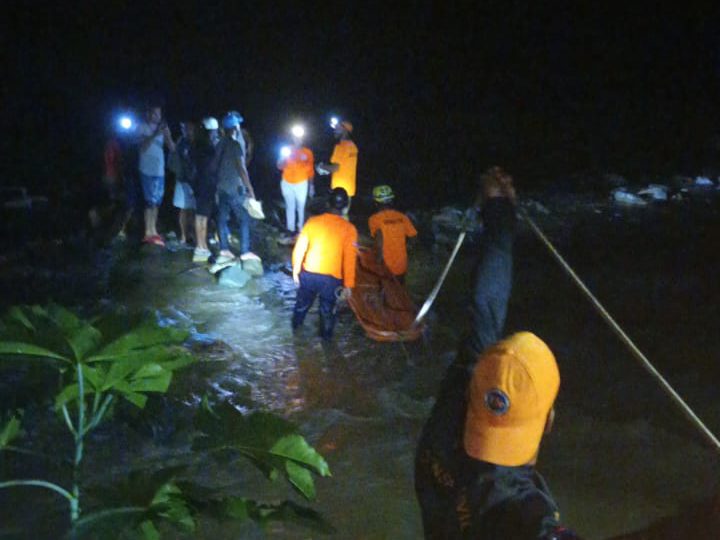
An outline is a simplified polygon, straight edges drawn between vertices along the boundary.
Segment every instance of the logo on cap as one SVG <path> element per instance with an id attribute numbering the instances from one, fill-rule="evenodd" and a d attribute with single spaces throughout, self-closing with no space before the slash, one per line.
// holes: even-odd
<path id="1" fill-rule="evenodd" d="M 494 388 L 485 393 L 485 404 L 492 414 L 499 416 L 504 415 L 509 410 L 510 404 L 510 400 L 506 393 L 496 388 Z"/>

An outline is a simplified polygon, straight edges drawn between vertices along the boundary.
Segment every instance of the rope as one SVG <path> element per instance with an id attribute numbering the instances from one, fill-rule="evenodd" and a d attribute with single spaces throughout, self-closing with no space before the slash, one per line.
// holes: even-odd
<path id="1" fill-rule="evenodd" d="M 640 363 L 660 385 L 695 427 L 697 427 L 705 437 L 716 449 L 720 452 L 720 441 L 707 427 L 639 349 L 577 275 L 535 223 L 529 216 L 524 208 L 519 207 L 520 213 L 524 220 L 529 224 L 533 231 L 549 250 L 562 267 L 588 298 L 598 312 L 624 344 L 628 347 L 633 355 Z"/>
<path id="2" fill-rule="evenodd" d="M 450 257 L 441 275 L 437 281 L 433 289 L 419 311 L 414 321 L 412 326 L 418 325 L 430 309 L 440 290 L 455 259 L 466 236 L 467 232 L 464 227 L 459 235 Z"/>

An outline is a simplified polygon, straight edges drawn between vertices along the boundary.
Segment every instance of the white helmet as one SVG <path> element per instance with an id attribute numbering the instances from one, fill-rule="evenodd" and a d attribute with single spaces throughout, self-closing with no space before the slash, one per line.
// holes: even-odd
<path id="1" fill-rule="evenodd" d="M 203 123 L 203 127 L 207 130 L 218 130 L 219 128 L 219 124 L 217 119 L 213 117 L 205 117 L 202 122 Z"/>

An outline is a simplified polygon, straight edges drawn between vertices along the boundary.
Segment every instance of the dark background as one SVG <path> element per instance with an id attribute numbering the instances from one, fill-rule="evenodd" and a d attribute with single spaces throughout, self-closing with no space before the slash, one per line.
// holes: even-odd
<path id="1" fill-rule="evenodd" d="M 3 53 L 7 67 L 2 85 L 2 183 L 27 185 L 51 195 L 95 182 L 101 174 L 101 148 L 114 113 L 126 105 L 140 106 L 150 94 L 164 97 L 167 117 L 177 134 L 176 121 L 239 109 L 259 148 L 250 172 L 261 194 L 273 196 L 277 181 L 274 162 L 282 134 L 294 118 L 308 122 L 311 145 L 319 159 L 326 158 L 333 144 L 325 122 L 332 112 L 349 118 L 356 127 L 354 137 L 360 149 L 359 178 L 361 195 L 374 184 L 388 182 L 419 206 L 463 198 L 479 171 L 494 163 L 506 164 L 522 185 L 538 186 L 575 175 L 615 172 L 634 178 L 658 175 L 716 173 L 720 49 L 717 9 L 680 1 L 671 7 L 641 2 L 618 8 L 611 4 L 527 2 L 277 2 L 253 1 L 163 4 L 159 2 L 31 3 L 12 2 L 4 5 Z"/>

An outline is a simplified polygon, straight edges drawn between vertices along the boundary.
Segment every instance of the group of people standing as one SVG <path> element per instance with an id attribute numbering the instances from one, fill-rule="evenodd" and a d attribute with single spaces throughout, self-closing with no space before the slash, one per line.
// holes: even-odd
<path id="1" fill-rule="evenodd" d="M 477 203 L 485 228 L 468 297 L 471 309 L 470 335 L 460 344 L 455 361 L 448 367 L 436 401 L 420 437 L 415 462 L 415 488 L 422 515 L 424 536 L 429 539 L 461 538 L 567 540 L 579 538 L 561 525 L 558 507 L 548 487 L 535 468 L 542 437 L 551 430 L 555 416 L 554 404 L 560 387 L 560 373 L 552 351 L 539 337 L 526 331 L 502 338 L 511 287 L 516 199 L 512 178 L 498 166 L 484 173 Z M 184 123 L 180 140 L 173 141 L 159 107 L 150 107 L 137 133 L 139 183 L 145 203 L 144 243 L 164 245 L 156 229 L 157 211 L 164 194 L 165 149 L 176 175 L 175 205 L 180 208 L 181 241 L 188 242 L 189 216 L 182 211 L 195 209 L 195 261 L 204 261 L 211 255 L 207 245 L 207 221 L 217 203 L 217 223 L 220 242 L 219 260 L 230 260 L 228 220 L 233 213 L 241 224 L 241 260 L 255 256 L 250 251 L 248 202 L 256 197 L 247 171 L 248 147 L 238 112 L 228 112 L 220 122 L 209 116 L 199 125 Z M 333 334 L 337 298 L 350 295 L 354 287 L 358 232 L 347 216 L 352 197 L 356 192 L 357 148 L 350 138 L 352 125 L 345 121 L 333 125 L 338 142 L 329 163 L 315 164 L 312 151 L 302 145 L 302 132 L 293 129 L 291 146 L 284 149 L 276 165 L 281 172 L 281 191 L 286 203 L 286 232 L 296 240 L 292 255 L 292 274 L 298 290 L 291 323 L 293 331 L 299 331 L 316 297 L 320 300 L 320 336 L 327 341 Z M 368 222 L 378 261 L 401 283 L 408 268 L 406 241 L 418 233 L 407 216 L 391 207 L 395 196 L 390 185 L 379 185 L 372 190 L 377 209 Z M 326 211 L 305 221 L 305 204 L 313 191 L 314 172 L 333 175 Z M 137 200 L 129 180 L 128 200 Z"/>
<path id="2" fill-rule="evenodd" d="M 285 203 L 286 215 L 286 233 L 293 238 L 304 226 L 306 201 L 315 194 L 314 178 L 315 174 L 331 174 L 330 189 L 343 188 L 348 196 L 348 203 L 343 210 L 343 215 L 347 217 L 352 199 L 356 193 L 356 184 L 358 148 L 351 138 L 353 127 L 352 123 L 346 120 L 341 121 L 333 117 L 330 124 L 337 141 L 329 162 L 314 164 L 314 154 L 309 148 L 303 145 L 304 129 L 301 125 L 293 125 L 290 131 L 291 144 L 282 148 L 276 167 L 281 171 L 281 192 Z"/>
<path id="3" fill-rule="evenodd" d="M 243 118 L 237 111 L 230 111 L 223 116 L 221 124 L 215 117 L 206 117 L 200 122 L 184 122 L 180 123 L 181 135 L 175 142 L 158 103 L 146 107 L 142 121 L 135 125 L 129 116 L 124 118 L 105 148 L 105 183 L 112 192 L 124 191 L 126 209 L 122 216 L 118 235 L 123 238 L 132 215 L 142 208 L 144 227 L 142 243 L 165 247 L 165 241 L 157 229 L 158 211 L 163 201 L 166 185 L 166 168 L 174 173 L 176 182 L 172 203 L 179 209 L 180 243 L 186 247 L 191 236 L 195 238 L 193 262 L 206 262 L 212 254 L 208 246 L 208 219 L 215 215 L 220 249 L 216 257 L 220 260 L 231 260 L 236 257 L 229 249 L 229 219 L 234 214 L 240 225 L 241 259 L 258 258 L 250 250 L 250 218 L 247 208 L 250 202 L 255 199 L 255 192 L 247 170 L 247 166 L 252 148 L 247 132 L 242 129 Z"/>

